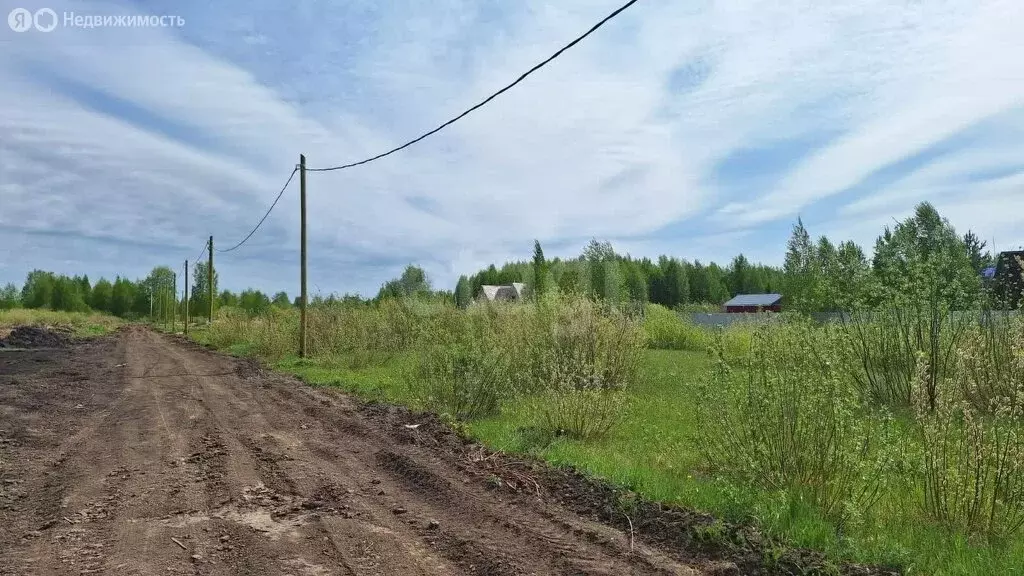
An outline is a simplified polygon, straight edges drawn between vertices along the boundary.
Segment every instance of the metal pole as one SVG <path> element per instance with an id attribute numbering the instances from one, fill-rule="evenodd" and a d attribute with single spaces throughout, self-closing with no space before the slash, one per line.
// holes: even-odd
<path id="1" fill-rule="evenodd" d="M 300 253 L 300 287 L 301 291 L 300 302 L 300 331 L 299 356 L 304 358 L 306 354 L 307 342 L 307 235 L 306 202 L 306 169 L 305 156 L 300 154 L 300 229 L 301 248 Z"/>

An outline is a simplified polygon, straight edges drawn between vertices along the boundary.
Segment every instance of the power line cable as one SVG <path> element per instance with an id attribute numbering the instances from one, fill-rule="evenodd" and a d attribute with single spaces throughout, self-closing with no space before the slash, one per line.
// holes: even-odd
<path id="1" fill-rule="evenodd" d="M 369 158 L 360 161 L 342 165 L 324 168 L 306 168 L 311 172 L 325 172 L 345 169 L 369 163 L 400 151 L 440 131 L 487 104 L 522 81 L 531 74 L 543 67 L 580 42 L 608 22 L 637 2 L 639 0 L 631 0 L 601 20 L 580 36 L 576 38 L 553 54 L 524 73 L 512 82 L 460 114 L 435 128 L 393 149 Z"/>
<path id="2" fill-rule="evenodd" d="M 297 165 L 290 175 L 279 193 L 264 215 L 252 230 L 248 234 L 245 238 L 235 245 L 226 249 L 215 249 L 215 252 L 221 253 L 230 252 L 240 247 L 252 237 L 258 229 L 265 221 L 287 189 L 299 169 Z"/>
<path id="3" fill-rule="evenodd" d="M 205 240 L 203 247 L 201 251 L 194 261 L 194 262 L 198 263 L 200 258 L 204 255 L 203 254 L 207 252 L 209 245 L 209 240 L 207 240 L 206 242 Z"/>

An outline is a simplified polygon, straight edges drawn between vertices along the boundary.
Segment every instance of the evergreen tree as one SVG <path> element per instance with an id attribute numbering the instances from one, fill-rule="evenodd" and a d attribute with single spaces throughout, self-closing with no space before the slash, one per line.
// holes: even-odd
<path id="1" fill-rule="evenodd" d="M 534 295 L 539 299 L 545 294 L 548 280 L 548 267 L 539 241 L 535 239 L 533 261 L 533 284 L 531 288 Z"/>
<path id="2" fill-rule="evenodd" d="M 460 276 L 456 286 L 455 294 L 456 304 L 459 308 L 465 309 L 471 304 L 473 296 L 472 295 L 470 283 L 466 276 Z"/>
<path id="3" fill-rule="evenodd" d="M 788 300 L 789 307 L 795 310 L 806 313 L 815 312 L 817 284 L 816 264 L 817 260 L 815 248 L 811 241 L 810 236 L 803 224 L 802 219 L 798 219 L 788 242 L 783 268 L 784 276 L 784 295 Z"/>

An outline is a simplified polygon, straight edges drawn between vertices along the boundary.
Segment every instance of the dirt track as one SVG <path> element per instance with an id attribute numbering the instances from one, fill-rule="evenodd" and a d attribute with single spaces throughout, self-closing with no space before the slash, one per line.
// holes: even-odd
<path id="1" fill-rule="evenodd" d="M 417 425 L 405 411 L 363 406 L 342 394 L 305 387 L 291 379 L 262 372 L 251 363 L 229 358 L 138 327 L 80 344 L 64 350 L 0 352 L 0 574 L 244 574 L 265 575 L 394 574 L 662 574 L 737 573 L 728 563 L 684 562 L 636 542 L 622 532 L 574 514 L 547 498 L 529 478 L 512 479 L 528 486 L 515 492 L 498 487 L 485 462 L 474 464 L 463 446 L 452 448 L 455 436 L 435 434 L 436 422 Z"/>

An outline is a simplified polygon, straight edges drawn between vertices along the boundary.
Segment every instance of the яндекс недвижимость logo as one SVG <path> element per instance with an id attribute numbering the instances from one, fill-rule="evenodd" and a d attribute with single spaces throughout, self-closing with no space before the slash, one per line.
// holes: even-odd
<path id="1" fill-rule="evenodd" d="M 51 32 L 58 24 L 58 16 L 56 12 L 49 8 L 41 8 L 34 13 L 24 8 L 16 8 L 8 14 L 8 23 L 11 29 L 17 32 L 25 32 L 34 27 L 37 30 L 43 32 Z"/>
<path id="2" fill-rule="evenodd" d="M 184 26 L 184 18 L 176 15 L 146 15 L 132 14 L 128 15 L 92 14 L 77 14 L 73 12 L 64 12 L 61 18 L 56 11 L 50 8 L 42 8 L 33 12 L 24 8 L 15 8 L 9 13 L 7 18 L 9 26 L 15 33 L 23 33 L 33 29 L 42 32 L 51 32 L 57 27 L 85 29 L 98 28 L 163 28 Z"/>

